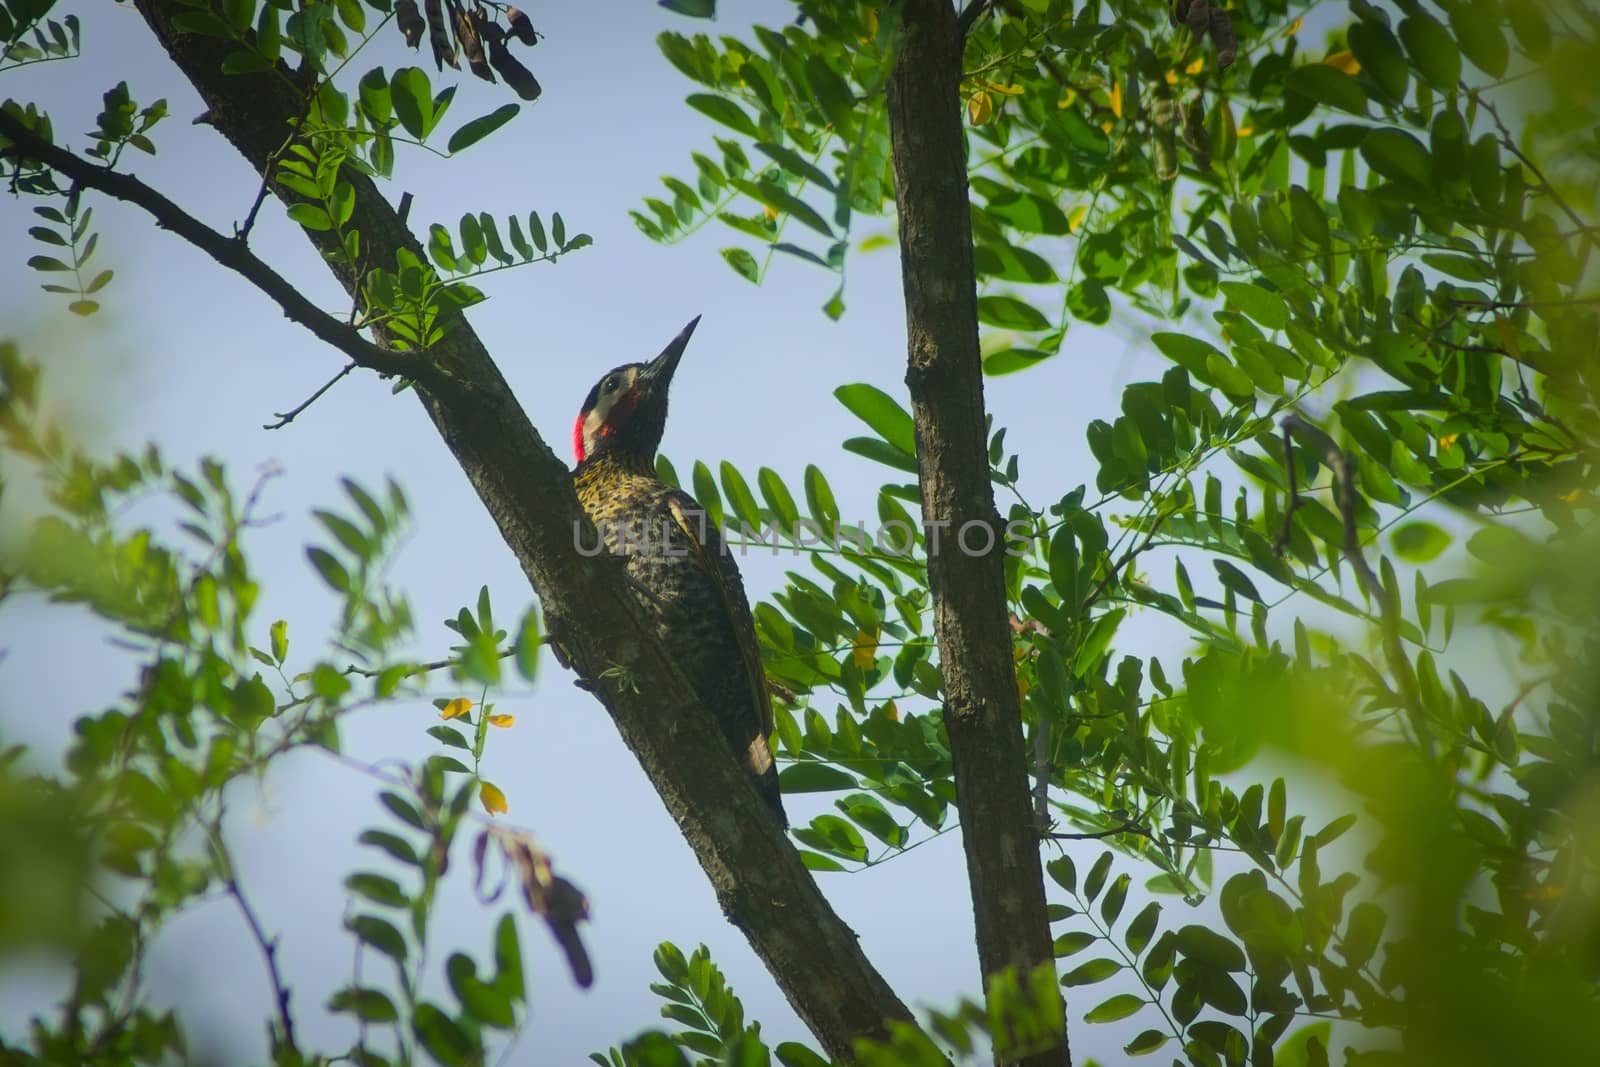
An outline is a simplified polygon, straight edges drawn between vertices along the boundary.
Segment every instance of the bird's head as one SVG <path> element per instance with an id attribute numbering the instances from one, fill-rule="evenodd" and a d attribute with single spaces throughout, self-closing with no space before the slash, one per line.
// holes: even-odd
<path id="1" fill-rule="evenodd" d="M 678 363 L 699 320 L 697 315 L 653 361 L 619 366 L 602 377 L 589 392 L 577 417 L 573 431 L 573 449 L 576 460 L 581 462 L 598 454 L 611 452 L 651 465 L 663 434 L 668 404 L 669 387 Z"/>

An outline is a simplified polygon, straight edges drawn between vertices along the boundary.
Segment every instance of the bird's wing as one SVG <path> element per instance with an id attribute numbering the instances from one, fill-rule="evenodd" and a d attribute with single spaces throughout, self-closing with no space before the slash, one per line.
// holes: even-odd
<path id="1" fill-rule="evenodd" d="M 727 615 L 732 623 L 764 742 L 771 735 L 774 728 L 770 694 L 768 690 L 751 612 L 738 568 L 730 554 L 726 552 L 713 522 L 691 497 L 679 492 L 668 497 L 667 503 L 674 520 L 686 536 L 697 559 L 713 576 Z M 766 770 L 765 765 L 751 768 L 758 774 Z M 770 752 L 762 754 L 769 765 L 771 757 Z"/>

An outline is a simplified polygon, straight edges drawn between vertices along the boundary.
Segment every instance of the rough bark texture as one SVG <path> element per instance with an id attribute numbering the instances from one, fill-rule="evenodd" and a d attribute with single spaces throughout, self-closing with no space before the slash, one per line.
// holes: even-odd
<path id="1" fill-rule="evenodd" d="M 1030 808 L 1027 767 L 1011 649 L 1003 571 L 1005 538 L 989 480 L 965 143 L 959 89 L 963 39 L 949 0 L 904 0 L 902 45 L 889 84 L 888 100 L 909 344 L 907 380 L 915 423 L 924 521 L 940 531 L 937 551 L 930 536 L 929 571 L 945 691 L 944 719 L 949 736 L 981 966 L 986 979 L 1000 970 L 1053 965 L 1053 948 L 1046 915 L 1038 834 Z M 1061 1047 L 1020 1061 L 1031 1066 L 1068 1064 L 1064 1026 Z"/>
<path id="2" fill-rule="evenodd" d="M 849 1059 L 856 1039 L 887 1036 L 886 1020 L 912 1016 L 864 956 L 853 933 L 837 916 L 723 741 L 709 713 L 694 702 L 683 676 L 653 639 L 614 559 L 583 557 L 577 550 L 576 530 L 592 545 L 595 536 L 579 508 L 569 471 L 537 434 L 479 339 L 463 320 L 429 354 L 468 388 L 471 404 L 444 398 L 420 384 L 416 390 L 443 440 L 473 485 L 541 599 L 549 632 L 576 672 L 603 703 L 691 845 L 729 919 L 743 931 L 801 1018 L 831 1056 Z M 283 141 L 303 102 L 283 80 L 269 75 L 223 76 L 219 69 L 226 45 L 176 30 L 169 19 L 175 6 L 158 0 L 136 0 L 138 8 L 209 109 L 209 120 L 259 173 Z M 423 257 L 421 246 L 370 180 L 348 173 L 357 193 L 353 221 L 372 260 L 391 263 L 402 246 Z"/>

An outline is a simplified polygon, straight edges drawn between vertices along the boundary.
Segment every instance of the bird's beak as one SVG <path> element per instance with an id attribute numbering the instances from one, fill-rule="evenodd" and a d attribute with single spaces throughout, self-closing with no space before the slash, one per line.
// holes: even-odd
<path id="1" fill-rule="evenodd" d="M 684 351 L 701 317 L 696 315 L 653 361 L 645 366 L 642 377 L 648 381 L 653 389 L 664 389 L 669 385 Z"/>

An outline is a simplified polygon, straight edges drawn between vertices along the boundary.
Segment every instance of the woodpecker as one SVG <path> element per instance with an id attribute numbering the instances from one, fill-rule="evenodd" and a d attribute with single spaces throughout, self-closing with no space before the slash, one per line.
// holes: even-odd
<path id="1" fill-rule="evenodd" d="M 603 376 L 587 394 L 573 428 L 576 494 L 608 551 L 620 555 L 664 646 L 685 674 L 697 698 L 711 710 L 724 736 L 782 825 L 787 825 L 769 740 L 773 729 L 771 703 L 749 605 L 738 568 L 710 517 L 690 495 L 659 480 L 653 462 L 664 431 L 670 383 L 698 320 L 698 315 L 652 362 L 621 365 Z"/>

